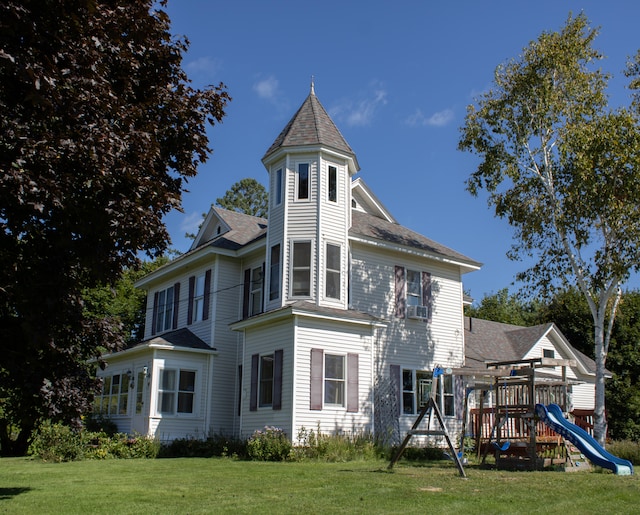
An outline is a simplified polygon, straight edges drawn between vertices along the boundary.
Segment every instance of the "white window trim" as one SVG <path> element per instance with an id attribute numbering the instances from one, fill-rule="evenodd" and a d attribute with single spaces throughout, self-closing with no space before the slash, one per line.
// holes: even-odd
<path id="1" fill-rule="evenodd" d="M 172 285 L 158 291 L 158 301 L 156 317 L 153 321 L 155 332 L 159 333 L 171 330 L 173 323 L 173 313 L 175 302 L 175 286 Z M 172 294 L 171 298 L 171 302 L 167 303 L 167 294 L 170 289 Z M 160 296 L 164 293 L 163 303 L 160 302 Z M 161 317 L 162 321 L 161 327 L 158 326 L 158 322 Z"/>
<path id="2" fill-rule="evenodd" d="M 157 417 L 196 418 L 198 410 L 197 408 L 199 385 L 201 372 L 197 367 L 182 366 L 177 364 L 174 366 L 162 366 L 158 368 L 156 373 L 157 379 L 156 397 L 154 410 Z M 194 381 L 194 391 L 185 393 L 192 393 L 193 397 L 193 411 L 189 413 L 181 412 L 177 412 L 178 404 L 178 398 L 180 393 L 179 386 L 180 372 L 192 372 L 195 374 Z M 162 390 L 162 376 L 165 371 L 176 371 L 174 390 Z M 173 408 L 172 412 L 162 412 L 160 409 L 162 394 L 163 392 L 174 393 Z"/>
<path id="3" fill-rule="evenodd" d="M 204 308 L 205 286 L 205 273 L 201 273 L 195 277 L 194 291 L 193 302 L 193 316 L 192 323 L 198 322 L 204 320 Z M 199 294 L 198 287 L 201 283 L 201 291 Z"/>
<path id="4" fill-rule="evenodd" d="M 275 368 L 275 353 L 269 353 L 267 354 L 261 354 L 259 357 L 258 382 L 258 393 L 257 391 L 258 399 L 258 409 L 273 409 L 273 396 L 274 390 Z M 271 403 L 267 404 L 262 402 L 263 374 L 263 359 L 270 358 L 272 362 L 271 392 Z"/>
<path id="5" fill-rule="evenodd" d="M 95 396 L 100 398 L 100 414 L 112 418 L 124 417 L 129 416 L 132 393 L 134 396 L 135 394 L 132 389 L 134 379 L 133 374 L 127 371 L 119 371 L 101 377 L 103 381 L 101 395 Z M 113 379 L 115 376 L 119 376 L 119 386 L 118 393 L 112 393 L 113 383 Z M 110 413 L 111 401 L 112 395 L 117 398 L 116 409 L 116 413 Z M 126 396 L 126 404 L 124 413 L 120 413 L 120 402 L 122 397 Z M 105 394 L 104 385 L 107 378 L 109 379 L 109 392 Z M 128 381 L 126 389 L 123 391 L 123 377 L 128 376 Z M 103 406 L 106 397 L 108 401 L 107 408 L 106 411 Z"/>
<path id="6" fill-rule="evenodd" d="M 322 399 L 322 403 L 323 409 L 330 409 L 342 411 L 346 411 L 347 407 L 347 396 L 348 374 L 347 355 L 342 353 L 337 352 L 325 351 L 323 354 L 323 361 Z M 342 359 L 343 376 L 342 383 L 342 404 L 337 404 L 326 402 L 326 380 L 336 380 L 333 378 L 327 378 L 326 371 L 326 361 L 328 356 L 339 357 Z"/>
<path id="7" fill-rule="evenodd" d="M 326 194 L 325 199 L 328 204 L 334 205 L 338 203 L 339 199 L 340 169 L 336 164 L 326 164 Z M 330 172 L 332 168 L 335 170 L 336 174 L 335 197 L 335 201 L 330 199 Z"/>
<path id="8" fill-rule="evenodd" d="M 284 168 L 281 166 L 276 169 L 274 179 L 274 195 L 273 202 L 274 206 L 278 206 L 282 204 L 283 194 L 284 174 Z"/>
<path id="9" fill-rule="evenodd" d="M 253 316 L 261 313 L 264 311 L 263 300 L 263 291 L 264 277 L 262 277 L 263 273 L 263 267 L 261 264 L 260 266 L 251 268 L 250 276 L 249 303 L 249 316 Z M 259 305 L 257 311 L 254 312 L 254 299 L 255 295 L 258 295 Z M 254 280 L 254 274 L 257 270 L 259 275 L 259 280 Z"/>
<path id="10" fill-rule="evenodd" d="M 401 398 L 401 416 L 414 417 L 420 413 L 421 408 L 418 404 L 418 397 L 419 391 L 417 381 L 417 373 L 421 372 L 432 378 L 433 370 L 414 369 L 409 367 L 401 367 L 401 387 L 402 391 Z M 456 415 L 455 396 L 455 382 L 452 375 L 446 376 L 452 378 L 452 392 L 445 392 L 444 387 L 444 374 L 438 379 L 438 386 L 437 399 L 438 405 L 443 417 L 450 419 L 454 419 Z M 404 375 L 405 371 L 410 371 L 412 375 L 413 413 L 406 413 L 404 409 L 404 393 L 411 391 L 404 389 Z M 454 401 L 453 406 L 453 414 L 445 414 L 445 397 L 453 397 Z"/>
<path id="11" fill-rule="evenodd" d="M 282 297 L 283 281 L 282 272 L 282 268 L 283 252 L 282 254 L 283 244 L 277 243 L 269 247 L 269 267 L 268 282 L 268 289 L 264 298 L 268 298 L 268 302 L 276 301 Z M 277 246 L 278 248 L 278 258 L 276 274 L 278 288 L 278 292 L 277 296 L 271 298 L 272 290 L 272 275 L 273 263 L 272 259 L 273 255 L 273 248 Z"/>
<path id="12" fill-rule="evenodd" d="M 343 293 L 342 290 L 343 272 L 342 268 L 343 262 L 343 245 L 337 242 L 331 241 L 325 241 L 324 250 L 325 253 L 324 258 L 324 278 L 323 298 L 328 301 L 337 303 L 341 302 Z M 327 288 L 328 280 L 327 280 L 329 273 L 337 273 L 339 278 L 337 297 L 331 297 L 327 295 Z M 339 269 L 335 270 L 328 267 L 328 246 L 330 245 L 339 248 Z"/>
<path id="13" fill-rule="evenodd" d="M 298 240 L 290 240 L 289 286 L 289 295 L 291 298 L 302 299 L 307 299 L 312 298 L 314 289 L 314 266 L 313 268 L 314 260 L 314 241 L 309 239 L 302 239 Z M 295 253 L 294 251 L 295 245 L 301 243 L 310 243 L 309 272 L 309 295 L 296 295 L 293 293 L 294 283 L 294 267 Z"/>
<path id="14" fill-rule="evenodd" d="M 295 163 L 295 187 L 294 198 L 296 203 L 307 203 L 311 202 L 312 193 L 312 189 L 311 185 L 312 181 L 312 169 L 311 162 L 307 161 L 301 161 Z M 300 165 L 307 165 L 307 198 L 300 198 L 300 193 L 299 189 L 300 181 Z"/>

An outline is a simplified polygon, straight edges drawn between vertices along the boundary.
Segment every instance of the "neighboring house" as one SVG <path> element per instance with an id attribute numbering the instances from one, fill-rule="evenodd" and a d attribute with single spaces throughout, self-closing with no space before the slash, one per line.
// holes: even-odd
<path id="1" fill-rule="evenodd" d="M 96 399 L 96 410 L 116 422 L 120 431 L 152 435 L 162 440 L 189 437 L 200 438 L 216 433 L 245 438 L 267 425 L 281 427 L 294 441 L 302 428 L 329 432 L 375 432 L 380 438 L 404 433 L 413 423 L 422 402 L 428 398 L 433 368 L 460 369 L 465 363 L 462 275 L 480 268 L 479 263 L 400 225 L 361 179 L 352 177 L 360 170 L 356 157 L 318 100 L 313 90 L 261 160 L 268 174 L 269 216 L 267 220 L 212 207 L 188 252 L 140 280 L 136 285 L 148 292 L 145 340 L 120 352 L 105 356 L 108 367 L 97 374 L 104 378 L 103 394 Z M 444 375 L 437 398 L 451 431 L 461 428 L 464 385 L 460 376 Z"/>
<path id="2" fill-rule="evenodd" d="M 569 383 L 570 396 L 573 409 L 582 410 L 594 410 L 595 372 L 595 362 L 572 346 L 554 323 L 550 323 L 527 327 L 513 325 L 473 318 L 465 318 L 465 346 L 466 367 L 473 369 L 486 369 L 486 363 L 495 362 L 522 361 L 539 358 L 553 358 L 574 361 L 575 365 L 566 368 L 566 378 Z M 541 381 L 561 378 L 562 372 L 561 367 L 540 368 L 537 375 Z"/>

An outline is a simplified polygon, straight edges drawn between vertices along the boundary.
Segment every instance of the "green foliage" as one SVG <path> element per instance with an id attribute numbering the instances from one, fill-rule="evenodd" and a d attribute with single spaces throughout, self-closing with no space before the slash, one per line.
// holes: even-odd
<path id="1" fill-rule="evenodd" d="M 516 294 L 510 295 L 508 289 L 504 288 L 494 294 L 483 297 L 477 307 L 471 306 L 465 306 L 465 313 L 466 316 L 508 324 L 524 326 L 534 325 L 538 315 L 539 303 L 535 301 L 533 302 L 525 302 L 520 295 Z"/>
<path id="2" fill-rule="evenodd" d="M 109 418 L 99 414 L 95 414 L 91 413 L 83 420 L 86 431 L 93 433 L 104 433 L 110 436 L 115 435 L 118 431 L 117 425 Z"/>
<path id="3" fill-rule="evenodd" d="M 268 194 L 263 185 L 253 178 L 245 178 L 236 183 L 227 191 L 223 197 L 216 199 L 216 205 L 229 210 L 235 211 L 254 216 L 266 218 L 268 214 Z"/>
<path id="4" fill-rule="evenodd" d="M 158 456 L 160 449 L 160 443 L 155 439 L 136 435 L 132 437 L 121 433 L 109 434 L 105 432 L 78 431 L 59 423 L 53 423 L 46 421 L 39 429 L 29 449 L 29 454 L 37 457 L 46 462 L 63 462 L 87 459 L 120 459 L 143 458 L 154 458 Z"/>
<path id="5" fill-rule="evenodd" d="M 631 461 L 634 467 L 640 465 L 640 441 L 637 439 L 633 440 L 614 440 L 608 443 L 606 447 L 607 452 L 617 457 Z"/>
<path id="6" fill-rule="evenodd" d="M 219 434 L 215 434 L 204 440 L 193 438 L 176 439 L 169 443 L 163 445 L 158 456 L 164 458 L 189 457 L 200 457 L 204 458 L 215 457 L 222 457 L 245 458 L 247 455 L 247 441 Z"/>
<path id="7" fill-rule="evenodd" d="M 359 460 L 374 460 L 379 458 L 382 454 L 375 444 L 372 435 L 367 433 L 326 435 L 317 430 L 308 430 L 302 426 L 298 433 L 298 440 L 299 444 L 295 447 L 294 456 L 296 460 L 311 459 L 330 462 L 345 462 Z"/>
<path id="8" fill-rule="evenodd" d="M 640 268 L 640 210 L 636 204 L 640 194 L 640 130 L 637 114 L 624 108 L 608 109 L 606 91 L 609 77 L 596 66 L 602 55 L 592 47 L 597 31 L 591 28 L 585 14 L 570 16 L 560 32 L 545 32 L 523 49 L 522 56 L 496 68 L 494 87 L 478 99 L 477 105 L 469 106 L 458 149 L 476 153 L 482 161 L 467 181 L 467 188 L 474 197 L 482 188 L 489 193 L 488 201 L 498 217 L 505 218 L 516 232 L 509 258 L 534 258 L 534 265 L 516 276 L 531 290 L 550 295 L 556 288 L 576 284 L 586 300 L 592 317 L 596 368 L 595 436 L 602 444 L 605 434 L 604 373 L 610 333 L 606 329 L 615 318 L 621 284 Z M 637 76 L 637 68 L 630 67 L 628 74 Z"/>
<path id="9" fill-rule="evenodd" d="M 270 426 L 266 426 L 263 430 L 256 430 L 247 443 L 247 453 L 250 458 L 254 460 L 265 461 L 283 461 L 290 459 L 293 447 L 291 442 L 282 429 Z"/>
<path id="10" fill-rule="evenodd" d="M 86 316 L 85 291 L 99 286 L 113 287 L 123 269 L 136 267 L 142 254 L 153 258 L 165 253 L 169 239 L 162 217 L 180 206 L 184 180 L 196 175 L 199 165 L 209 157 L 208 125 L 222 120 L 229 97 L 223 84 L 194 90 L 181 64 L 188 47 L 187 40 L 172 37 L 164 1 L 126 0 L 117 3 L 103 1 L 27 0 L 0 3 L 0 218 L 0 282 L 2 286 L 0 325 L 3 329 L 3 351 L 0 355 L 0 397 L 3 403 L 0 421 L 0 450 L 4 456 L 25 454 L 33 431 L 43 419 L 78 424 L 80 415 L 88 410 L 96 385 L 89 362 L 104 350 L 113 351 L 122 343 L 121 320 L 114 316 Z"/>

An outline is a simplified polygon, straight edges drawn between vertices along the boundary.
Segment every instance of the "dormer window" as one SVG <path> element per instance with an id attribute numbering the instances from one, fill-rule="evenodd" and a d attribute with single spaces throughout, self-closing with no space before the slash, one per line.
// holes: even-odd
<path id="1" fill-rule="evenodd" d="M 305 200 L 309 199 L 309 163 L 298 163 L 297 182 L 297 200 Z"/>

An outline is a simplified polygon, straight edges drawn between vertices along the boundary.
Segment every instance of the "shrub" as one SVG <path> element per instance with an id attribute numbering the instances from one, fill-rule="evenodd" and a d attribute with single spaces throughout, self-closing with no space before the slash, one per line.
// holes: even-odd
<path id="1" fill-rule="evenodd" d="M 214 434 L 203 440 L 192 438 L 176 439 L 169 443 L 163 445 L 158 456 L 163 458 L 176 457 L 212 457 L 217 456 L 224 457 L 245 458 L 247 453 L 246 448 L 246 441 L 228 437 L 218 434 Z"/>
<path id="2" fill-rule="evenodd" d="M 78 460 L 82 458 L 84 453 L 84 448 L 82 440 L 81 433 L 73 430 L 69 427 L 58 423 L 45 422 L 39 428 L 29 450 L 29 454 L 36 456 L 46 462 L 62 462 Z"/>
<path id="3" fill-rule="evenodd" d="M 263 461 L 283 461 L 290 458 L 293 446 L 282 429 L 268 426 L 261 430 L 255 431 L 247 443 L 247 454 L 251 459 Z"/>
<path id="4" fill-rule="evenodd" d="M 342 462 L 358 460 L 377 459 L 381 454 L 380 450 L 376 447 L 373 437 L 367 433 L 340 434 L 328 435 L 322 434 L 318 428 L 315 432 L 302 427 L 298 433 L 298 440 L 299 444 L 294 451 L 295 458 L 299 460 L 308 459 L 315 459 L 330 462 Z"/>
<path id="5" fill-rule="evenodd" d="M 104 433 L 109 436 L 115 436 L 118 432 L 118 428 L 115 422 L 110 419 L 99 414 L 95 414 L 91 413 L 84 418 L 83 422 L 86 430 L 92 433 Z"/>
<path id="6" fill-rule="evenodd" d="M 622 440 L 620 441 L 613 441 L 608 444 L 606 448 L 607 452 L 622 459 L 630 460 L 634 466 L 640 464 L 640 441 Z"/>

